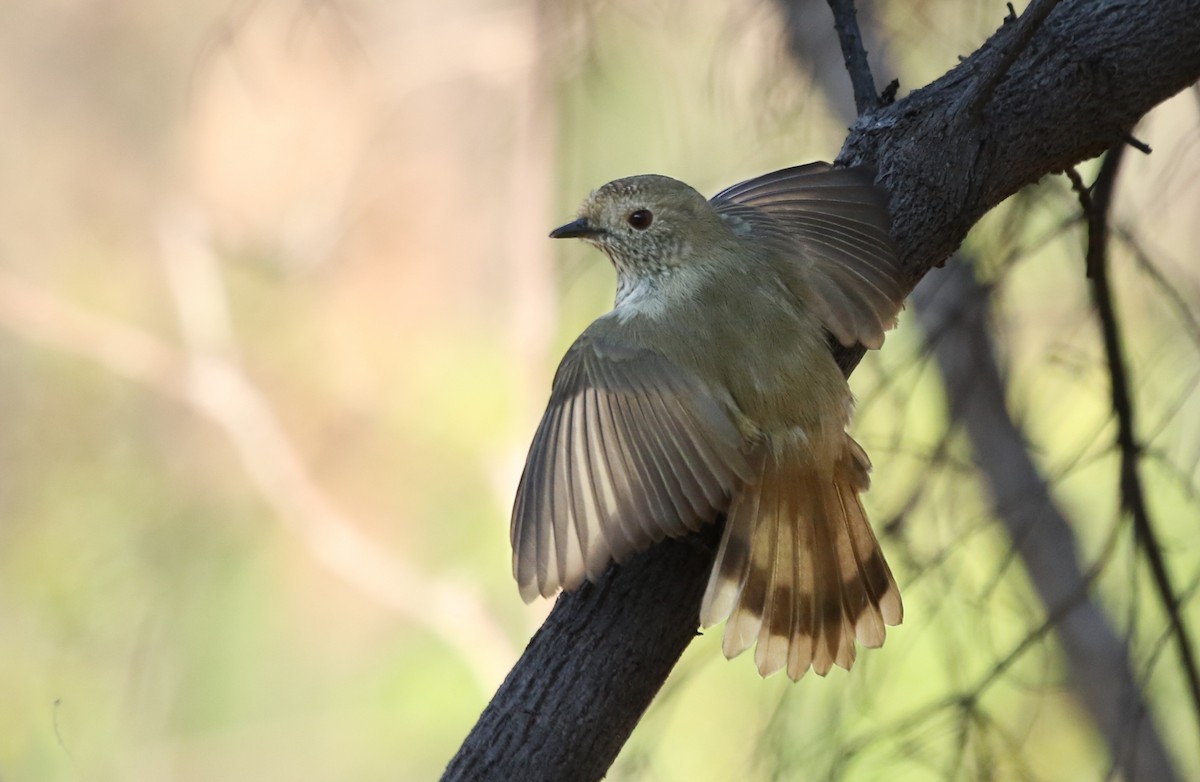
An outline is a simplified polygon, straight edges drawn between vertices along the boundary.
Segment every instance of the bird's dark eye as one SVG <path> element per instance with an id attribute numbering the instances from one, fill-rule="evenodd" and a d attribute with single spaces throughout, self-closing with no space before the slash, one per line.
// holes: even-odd
<path id="1" fill-rule="evenodd" d="M 652 212 L 646 209 L 637 209 L 629 214 L 626 221 L 634 228 L 640 231 L 649 228 L 653 221 L 653 216 Z"/>

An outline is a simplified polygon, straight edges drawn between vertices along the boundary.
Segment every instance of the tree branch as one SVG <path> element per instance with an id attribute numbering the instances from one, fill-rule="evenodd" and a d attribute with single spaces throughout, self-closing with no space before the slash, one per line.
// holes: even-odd
<path id="1" fill-rule="evenodd" d="M 1123 138 L 1143 114 L 1200 77 L 1200 19 L 1191 0 L 1141 0 L 1137 2 L 1066 0 L 1036 31 L 990 97 L 990 111 L 973 118 L 952 109 L 991 60 L 989 52 L 1014 40 L 1011 24 L 997 32 L 987 44 L 934 83 L 857 121 L 838 158 L 844 163 L 873 163 L 892 195 L 893 231 L 911 285 L 947 258 L 982 214 L 1022 187 L 1104 151 Z M 654 546 L 631 567 L 614 568 L 596 585 L 559 600 L 546 624 L 506 680 L 449 768 L 446 779 L 599 779 L 698 626 L 698 594 L 703 590 L 712 554 L 681 556 L 690 544 L 680 541 Z M 560 753 L 597 756 L 578 776 L 555 776 L 542 755 L 553 744 Z M 842 367 L 853 367 L 862 350 L 840 352 Z M 491 747 L 507 747 L 507 755 L 495 763 L 482 761 L 496 756 Z"/>
<path id="2" fill-rule="evenodd" d="M 981 216 L 1005 198 L 1042 177 L 1098 155 L 1126 137 L 1141 116 L 1200 77 L 1200 20 L 1192 0 L 1142 0 L 1135 2 L 1064 0 L 1034 35 L 1023 52 L 994 90 L 989 111 L 976 118 L 953 111 L 956 103 L 990 61 L 989 51 L 1006 43 L 1016 33 L 1011 24 L 1000 29 L 986 44 L 938 80 L 855 124 L 838 159 L 844 163 L 872 162 L 892 194 L 893 231 L 913 285 L 931 268 L 946 260 Z"/>
<path id="3" fill-rule="evenodd" d="M 1133 403 L 1108 273 L 1107 247 L 1109 234 L 1108 218 L 1116 177 L 1125 147 L 1119 143 L 1106 154 L 1095 182 L 1089 192 L 1075 172 L 1068 172 L 1079 197 L 1088 225 L 1086 260 L 1088 276 L 1091 280 L 1092 297 L 1100 321 L 1110 380 L 1113 410 L 1118 422 L 1117 443 L 1121 454 L 1120 493 L 1122 508 L 1131 515 L 1138 544 L 1147 559 L 1159 598 L 1170 620 L 1198 723 L 1200 728 L 1200 675 L 1187 629 L 1180 616 L 1178 593 L 1173 586 L 1161 553 L 1161 546 L 1150 517 L 1138 470 L 1141 448 L 1136 439 Z"/>
<path id="4" fill-rule="evenodd" d="M 697 633 L 699 610 L 708 572 L 716 550 L 721 525 L 713 525 L 689 538 L 665 541 L 638 556 L 626 566 L 611 568 L 601 581 L 559 596 L 551 613 L 503 684 L 446 770 L 443 781 L 472 782 L 479 780 L 599 780 L 605 773 L 688 644 Z M 637 632 L 630 632 L 630 618 L 636 616 Z"/>
<path id="5" fill-rule="evenodd" d="M 1108 745 L 1113 761 L 1128 780 L 1171 780 L 1177 777 L 1133 677 L 1125 645 L 1100 607 L 1087 597 L 1090 577 L 1083 572 L 1076 551 L 1075 535 L 1029 456 L 1027 443 L 1006 409 L 1003 381 L 988 328 L 988 291 L 975 280 L 969 265 L 954 261 L 919 285 L 910 299 L 933 350 L 946 390 L 952 420 L 965 428 L 978 467 L 990 493 L 996 518 L 1003 524 L 1045 609 L 1068 662 L 1072 689 Z"/>
<path id="6" fill-rule="evenodd" d="M 880 103 L 859 28 L 853 0 L 828 0 L 834 19 L 834 23 L 842 50 L 846 68 L 852 83 L 856 109 L 859 115 L 864 115 L 878 107 Z"/>

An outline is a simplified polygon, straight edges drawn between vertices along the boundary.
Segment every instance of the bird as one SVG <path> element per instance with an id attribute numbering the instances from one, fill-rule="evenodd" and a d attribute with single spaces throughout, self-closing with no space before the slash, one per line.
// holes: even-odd
<path id="1" fill-rule="evenodd" d="M 591 192 L 573 221 L 551 231 L 550 238 L 578 238 L 603 251 L 617 270 L 615 306 L 588 326 L 567 351 L 553 379 L 549 402 L 532 441 L 516 494 L 510 529 L 515 580 L 526 602 L 577 588 L 664 538 L 679 538 L 726 517 L 701 607 L 700 622 L 705 629 L 725 621 L 721 650 L 730 660 L 755 645 L 756 669 L 765 677 L 784 669 L 791 680 L 853 666 L 857 646 L 878 647 L 903 617 L 901 595 L 859 498 L 869 487 L 870 460 L 847 432 L 853 409 L 852 393 L 830 350 L 830 335 L 843 345 L 879 349 L 903 306 L 906 288 L 890 226 L 887 195 L 870 167 L 838 168 L 819 162 L 778 170 L 732 186 L 709 199 L 679 180 L 652 174 L 616 179 Z"/>

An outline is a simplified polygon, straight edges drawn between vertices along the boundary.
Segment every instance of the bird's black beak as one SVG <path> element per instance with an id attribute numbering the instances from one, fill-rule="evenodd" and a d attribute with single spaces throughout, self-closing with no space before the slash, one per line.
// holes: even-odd
<path id="1" fill-rule="evenodd" d="M 601 234 L 602 230 L 591 226 L 585 216 L 559 227 L 550 232 L 549 238 L 583 238 L 595 236 Z"/>

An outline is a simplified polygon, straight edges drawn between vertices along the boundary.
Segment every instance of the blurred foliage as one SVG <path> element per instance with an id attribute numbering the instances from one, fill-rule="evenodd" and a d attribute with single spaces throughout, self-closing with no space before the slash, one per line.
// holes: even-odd
<path id="1" fill-rule="evenodd" d="M 0 5 L 0 387 L 5 409 L 0 446 L 0 777 L 7 780 L 432 779 L 440 772 L 548 606 L 523 607 L 508 574 L 507 513 L 525 450 L 562 348 L 612 300 L 612 270 L 594 251 L 543 240 L 594 185 L 647 170 L 679 176 L 706 192 L 774 167 L 835 156 L 844 131 L 815 87 L 789 60 L 774 5 L 619 1 L 585 4 L 319 2 L 312 0 L 116 4 L 61 0 Z M 749 660 L 723 661 L 714 632 L 694 643 L 612 771 L 610 779 L 983 778 L 1100 779 L 1108 772 L 1105 749 L 1070 696 L 1052 634 L 1035 642 L 982 691 L 975 688 L 1046 618 L 982 493 L 961 434 L 948 432 L 941 387 L 908 316 L 852 381 L 861 403 L 855 430 L 877 465 L 869 504 L 905 594 L 907 618 L 881 651 L 863 652 L 852 675 L 761 682 Z M 989 214 L 966 242 L 996 293 L 996 323 L 1013 411 L 1073 521 L 1084 563 L 1104 562 L 1095 592 L 1126 636 L 1155 717 L 1186 777 L 1200 777 L 1194 726 L 1160 607 L 1117 508 L 1117 460 L 1102 352 L 1086 296 L 1076 204 L 1064 182 L 1048 180 Z M 1138 132 L 1157 151 L 1129 162 L 1120 183 L 1114 260 L 1146 455 L 1142 470 L 1193 633 L 1200 628 L 1197 482 L 1200 475 L 1200 280 L 1192 256 L 1200 241 L 1196 96 L 1184 95 L 1155 111 Z M 942 73 L 1000 23 L 1000 5 L 927 0 L 877 7 L 888 50 L 908 90 Z M 117 356 L 154 353 L 118 327 L 152 338 L 179 362 L 161 382 L 136 373 Z M 204 384 L 209 359 L 245 380 L 258 397 Z M 299 485 L 271 472 L 285 454 L 305 468 Z M 103 319 L 72 332 L 70 316 L 80 311 Z M 256 398 L 287 437 L 273 441 Z M 392 571 L 414 574 L 430 591 L 410 589 Z"/>

